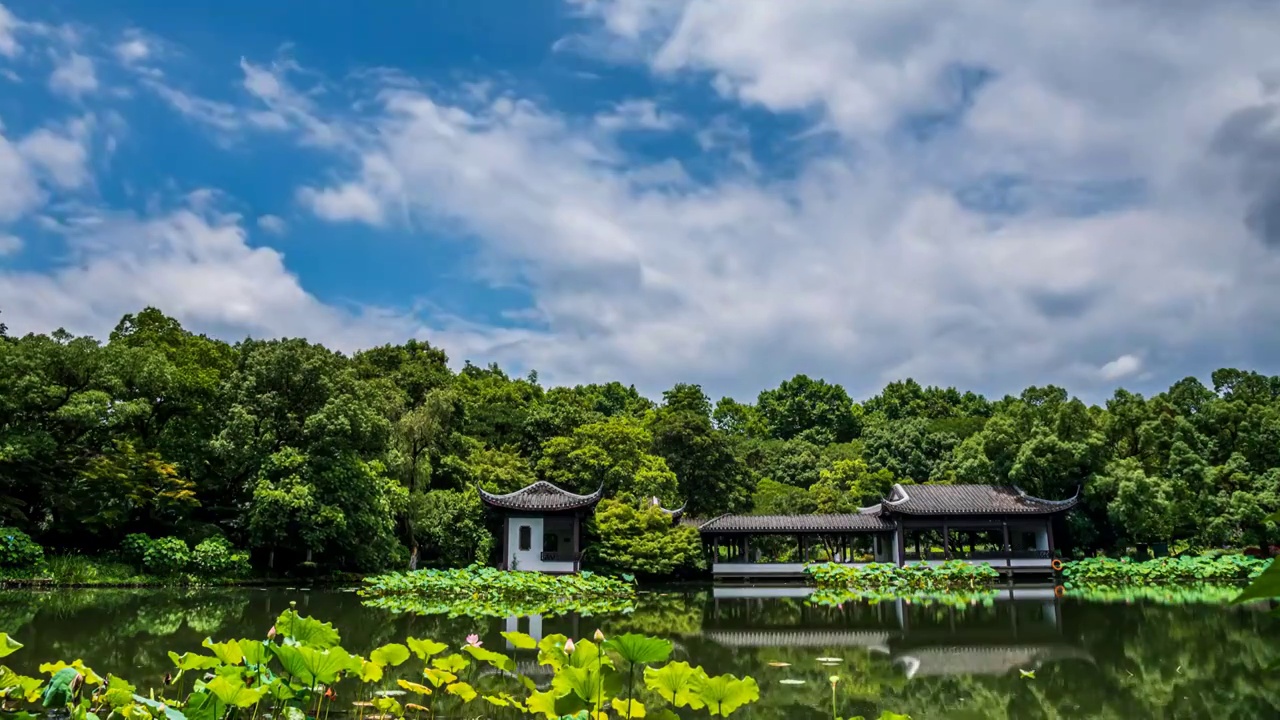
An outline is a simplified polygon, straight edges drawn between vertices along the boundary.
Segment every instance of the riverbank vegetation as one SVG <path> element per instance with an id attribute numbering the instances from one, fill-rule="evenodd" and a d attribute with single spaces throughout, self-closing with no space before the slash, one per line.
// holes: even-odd
<path id="1" fill-rule="evenodd" d="M 399 612 L 498 617 L 565 614 L 571 612 L 594 614 L 631 608 L 637 593 L 631 576 L 611 577 L 585 571 L 577 574 L 555 575 L 529 571 L 505 571 L 474 565 L 464 569 L 441 570 L 429 569 L 406 572 L 395 572 L 367 578 L 359 592 L 369 605 Z"/>
<path id="2" fill-rule="evenodd" d="M 946 561 L 934 565 L 912 564 L 900 567 L 891 563 L 871 563 L 861 566 L 830 563 L 812 564 L 805 567 L 806 576 L 820 590 L 865 592 L 888 597 L 908 597 L 915 594 L 974 593 L 990 587 L 1000 576 L 990 565 L 975 565 L 962 561 Z"/>
<path id="3" fill-rule="evenodd" d="M 550 635 L 538 640 L 520 632 L 503 632 L 504 638 L 551 678 L 543 690 L 512 656 L 486 648 L 474 634 L 455 644 L 411 637 L 376 648 L 365 658 L 343 649 L 337 628 L 291 609 L 282 613 L 263 639 L 204 640 L 205 653 L 169 653 L 173 667 L 161 686 L 137 687 L 120 674 L 96 672 L 81 660 L 45 662 L 39 670 L 49 678 L 26 676 L 0 666 L 0 700 L 6 713 L 70 712 L 73 718 L 113 717 L 164 720 L 219 720 L 265 716 L 302 720 L 329 716 L 443 718 L 528 714 L 548 718 L 675 718 L 670 708 L 687 708 L 713 716 L 726 717 L 759 699 L 759 687 L 751 676 L 709 675 L 702 667 L 671 660 L 672 642 L 632 633 L 607 639 L 599 630 L 592 639 Z M 19 651 L 22 645 L 0 631 L 0 659 Z"/>
<path id="4" fill-rule="evenodd" d="M 0 338 L 0 524 L 24 532 L 49 556 L 123 551 L 127 535 L 179 539 L 193 552 L 209 538 L 226 538 L 231 554 L 246 553 L 255 575 L 406 569 L 415 555 L 421 566 L 456 567 L 492 561 L 496 531 L 473 487 L 506 493 L 543 478 L 574 492 L 590 492 L 603 482 L 608 500 L 636 510 L 631 516 L 603 502 L 586 538 L 584 563 L 600 569 L 661 575 L 698 572 L 690 531 L 650 525 L 640 511 L 655 496 L 668 508 L 688 503 L 687 518 L 709 518 L 724 513 L 838 512 L 875 501 L 894 482 L 1009 483 L 1041 497 L 1066 498 L 1083 485 L 1083 502 L 1056 535 L 1060 547 L 1085 555 L 1159 543 L 1186 549 L 1269 547 L 1280 539 L 1266 514 L 1280 508 L 1280 378 L 1230 368 L 1214 372 L 1210 386 L 1190 377 L 1149 398 L 1120 389 L 1101 406 L 1089 406 L 1059 387 L 1035 387 L 995 400 L 952 388 L 923 387 L 911 380 L 891 383 L 878 394 L 856 403 L 840 385 L 799 375 L 744 402 L 726 397 L 714 402 L 696 385 L 678 384 L 651 400 L 622 382 L 547 388 L 533 372 L 516 377 L 495 366 L 450 369 L 444 351 L 417 339 L 345 355 L 301 339 L 247 340 L 233 344 L 190 332 L 156 309 L 124 317 L 104 342 L 61 332 Z"/>

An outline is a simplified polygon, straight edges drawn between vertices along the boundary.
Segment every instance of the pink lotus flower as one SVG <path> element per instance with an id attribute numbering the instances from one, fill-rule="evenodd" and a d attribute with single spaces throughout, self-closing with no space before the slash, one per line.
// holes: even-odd
<path id="1" fill-rule="evenodd" d="M 274 625 L 267 631 L 267 639 L 273 639 L 277 635 L 277 631 Z"/>
<path id="2" fill-rule="evenodd" d="M 475 647 L 480 647 L 482 644 L 477 634 L 471 634 L 466 637 L 466 644 Z"/>
<path id="3" fill-rule="evenodd" d="M 564 646 L 564 652 L 567 654 L 572 654 L 575 648 L 574 643 L 572 639 L 568 639 Z"/>

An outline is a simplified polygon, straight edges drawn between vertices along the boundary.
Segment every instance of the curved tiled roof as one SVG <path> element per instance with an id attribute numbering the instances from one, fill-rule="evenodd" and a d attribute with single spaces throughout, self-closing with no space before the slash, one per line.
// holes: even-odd
<path id="1" fill-rule="evenodd" d="M 950 485 L 930 484 L 905 486 L 895 483 L 889 497 L 881 505 L 885 512 L 912 515 L 950 515 L 1009 514 L 1026 515 L 1049 514 L 1067 510 L 1075 506 L 1079 499 L 1079 491 L 1070 499 L 1059 501 L 1047 500 L 1031 496 L 1015 486 L 977 485 Z"/>
<path id="2" fill-rule="evenodd" d="M 669 509 L 661 506 L 660 500 L 656 497 L 651 497 L 650 505 L 657 507 L 665 514 L 671 517 L 673 523 L 678 523 L 684 515 L 687 505 L 687 501 L 678 508 L 673 509 Z"/>
<path id="3" fill-rule="evenodd" d="M 701 525 L 699 529 L 701 533 L 718 532 L 730 533 L 739 532 L 840 532 L 890 530 L 896 527 L 893 523 L 884 519 L 877 513 L 864 512 L 859 514 L 765 515 L 722 515 Z"/>
<path id="4" fill-rule="evenodd" d="M 546 481 L 539 481 L 521 489 L 507 494 L 493 494 L 477 487 L 483 501 L 493 507 L 508 510 L 543 512 L 572 510 L 592 507 L 599 501 L 602 495 L 603 485 L 590 495 L 581 495 L 572 493 Z"/>

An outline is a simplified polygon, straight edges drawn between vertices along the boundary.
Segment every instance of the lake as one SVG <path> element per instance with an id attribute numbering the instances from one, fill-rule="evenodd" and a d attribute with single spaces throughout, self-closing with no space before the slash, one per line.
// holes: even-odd
<path id="1" fill-rule="evenodd" d="M 512 628 L 538 636 L 557 632 L 588 638 L 598 627 L 608 634 L 638 632 L 663 636 L 675 642 L 675 658 L 706 666 L 708 671 L 752 675 L 760 684 L 761 700 L 733 717 L 787 720 L 831 717 L 830 675 L 839 675 L 838 706 L 842 716 L 877 716 L 881 708 L 910 714 L 915 718 L 1280 718 L 1280 677 L 1273 668 L 1280 664 L 1280 621 L 1269 615 L 1270 606 L 1106 604 L 1055 598 L 1050 591 L 1021 590 L 986 605 L 953 608 L 896 602 L 822 607 L 793 596 L 802 589 L 732 587 L 642 593 L 633 612 L 593 617 L 465 618 L 399 615 L 366 607 L 353 591 L 327 589 L 76 590 L 0 592 L 0 628 L 27 646 L 4 661 L 18 671 L 34 674 L 40 661 L 81 658 L 98 672 L 116 671 L 141 686 L 156 684 L 171 667 L 166 651 L 199 651 L 203 638 L 262 637 L 277 615 L 295 600 L 299 612 L 335 623 L 348 650 L 362 653 L 413 634 L 459 645 L 469 633 L 479 634 L 488 648 L 506 648 L 499 631 Z"/>

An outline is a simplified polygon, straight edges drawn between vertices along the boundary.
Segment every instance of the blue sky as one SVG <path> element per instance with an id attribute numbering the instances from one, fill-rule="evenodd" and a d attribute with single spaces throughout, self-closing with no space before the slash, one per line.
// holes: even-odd
<path id="1" fill-rule="evenodd" d="M 903 376 L 999 394 L 1051 382 L 1098 400 L 1119 384 L 1148 391 L 1229 364 L 1276 372 L 1280 219 L 1280 68 L 1271 51 L 1280 9 L 1268 3 L 1014 2 L 687 0 L 449 0 L 394 3 L 0 0 L 0 186 L 0 315 L 14 332 L 67 330 L 103 337 L 123 313 L 154 304 L 194 329 L 228 338 L 304 336 L 347 351 L 419 336 L 447 348 L 453 361 L 495 362 L 557 384 L 620 379 L 652 394 L 683 380 L 744 399 L 800 371 L 838 381 L 862 397 Z"/>

